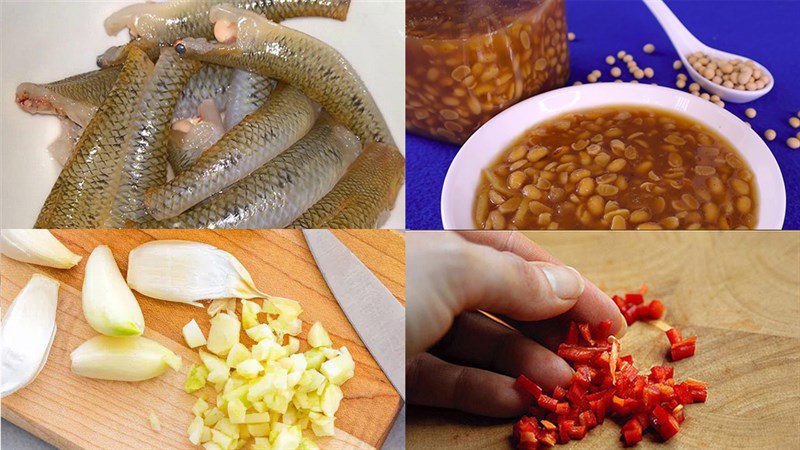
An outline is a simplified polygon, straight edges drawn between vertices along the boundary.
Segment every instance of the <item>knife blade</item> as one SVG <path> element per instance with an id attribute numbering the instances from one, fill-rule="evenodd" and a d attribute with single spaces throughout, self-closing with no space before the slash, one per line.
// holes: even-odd
<path id="1" fill-rule="evenodd" d="M 371 354 L 403 400 L 405 399 L 405 310 L 399 302 L 362 262 L 328 230 L 302 230 L 313 256 L 325 280 L 338 303 Z"/>

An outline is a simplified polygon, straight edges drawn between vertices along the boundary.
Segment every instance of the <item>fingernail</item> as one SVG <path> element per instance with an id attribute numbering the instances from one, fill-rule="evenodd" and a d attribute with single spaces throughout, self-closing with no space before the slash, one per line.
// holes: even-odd
<path id="1" fill-rule="evenodd" d="M 584 289 L 584 280 L 577 270 L 569 266 L 565 266 L 550 264 L 541 265 L 542 270 L 546 276 L 551 287 L 555 295 L 562 299 L 575 299 L 583 293 Z"/>

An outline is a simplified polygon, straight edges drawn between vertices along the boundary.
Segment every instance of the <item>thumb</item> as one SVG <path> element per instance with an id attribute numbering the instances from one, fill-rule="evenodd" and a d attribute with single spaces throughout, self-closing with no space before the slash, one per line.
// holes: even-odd
<path id="1" fill-rule="evenodd" d="M 414 319 L 407 321 L 407 357 L 424 351 L 443 337 L 452 324 L 455 317 L 465 311 L 479 310 L 507 316 L 518 321 L 537 321 L 557 316 L 571 309 L 584 289 L 584 280 L 575 269 L 559 264 L 527 261 L 515 254 L 472 243 L 454 234 L 444 233 L 433 234 L 417 232 L 407 236 L 407 316 Z"/>
<path id="2" fill-rule="evenodd" d="M 585 286 L 583 278 L 574 268 L 559 264 L 535 261 L 527 261 L 514 253 L 498 251 L 490 247 L 468 243 L 470 255 L 466 269 L 469 273 L 464 275 L 460 283 L 461 287 L 455 313 L 456 315 L 464 311 L 480 309 L 492 313 L 501 314 L 520 321 L 536 321 L 551 318 L 564 313 L 573 307 Z"/>

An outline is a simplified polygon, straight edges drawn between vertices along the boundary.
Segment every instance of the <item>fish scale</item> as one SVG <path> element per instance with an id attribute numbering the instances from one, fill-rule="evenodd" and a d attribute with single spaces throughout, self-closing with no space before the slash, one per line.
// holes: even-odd
<path id="1" fill-rule="evenodd" d="M 367 145 L 361 155 L 353 164 L 345 175 L 329 193 L 290 225 L 291 228 L 375 228 L 383 217 L 392 207 L 404 178 L 404 159 L 394 146 L 374 142 Z"/>
<path id="2" fill-rule="evenodd" d="M 183 171 L 166 184 L 150 189 L 145 196 L 145 205 L 153 218 L 160 220 L 176 216 L 245 177 L 299 140 L 311 129 L 319 114 L 319 106 L 297 89 L 289 85 L 279 83 L 266 105 L 247 117 L 229 131 L 200 157 L 191 167 Z"/>
<path id="3" fill-rule="evenodd" d="M 115 84 L 86 127 L 76 146 L 75 152 L 61 172 L 45 202 L 35 224 L 35 228 L 95 228 L 102 227 L 109 214 L 112 203 L 120 181 L 121 151 L 127 137 L 128 125 L 138 103 L 139 96 L 154 66 L 144 53 L 135 49 L 130 52 Z"/>
<path id="4" fill-rule="evenodd" d="M 344 127 L 336 123 L 325 114 L 314 126 L 309 133 L 294 145 L 248 176 L 217 195 L 203 202 L 174 218 L 159 222 L 145 224 L 145 226 L 155 228 L 278 228 L 287 226 L 304 211 L 329 192 L 360 151 L 360 143 L 355 135 Z"/>
<path id="5" fill-rule="evenodd" d="M 121 174 L 122 178 L 110 216 L 105 225 L 109 227 L 122 227 L 129 221 L 140 222 L 148 216 L 144 206 L 144 192 L 149 188 L 163 184 L 167 179 L 167 144 L 174 109 L 190 77 L 201 68 L 201 64 L 196 62 L 191 63 L 178 57 L 174 49 L 164 48 L 144 89 L 133 117 L 127 142 L 122 152 L 125 158 Z"/>

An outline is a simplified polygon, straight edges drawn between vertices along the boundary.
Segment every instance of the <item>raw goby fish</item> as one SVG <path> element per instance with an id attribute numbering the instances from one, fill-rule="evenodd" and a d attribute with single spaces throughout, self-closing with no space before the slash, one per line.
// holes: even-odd
<path id="1" fill-rule="evenodd" d="M 337 51 L 327 44 L 303 33 L 272 22 L 254 13 L 234 8 L 229 5 L 213 6 L 209 15 L 210 20 L 221 26 L 216 29 L 218 43 L 212 43 L 205 39 L 187 38 L 176 41 L 175 48 L 183 57 L 244 69 L 297 86 L 307 95 L 319 103 L 338 121 L 349 128 L 365 143 L 376 141 L 395 145 L 387 125 L 373 98 L 349 62 Z"/>
<path id="2" fill-rule="evenodd" d="M 161 3 L 140 3 L 125 7 L 109 16 L 104 23 L 106 31 L 109 35 L 116 35 L 126 27 L 132 37 L 165 45 L 170 45 L 176 40 L 187 36 L 213 38 L 213 25 L 208 19 L 209 10 L 215 5 L 229 3 L 238 8 L 246 9 L 274 21 L 281 21 L 289 18 L 315 16 L 344 20 L 348 12 L 350 0 L 175 0 Z"/>
<path id="3" fill-rule="evenodd" d="M 251 174 L 224 191 L 192 208 L 176 217 L 159 222 L 144 224 L 149 228 L 282 228 L 289 224 L 331 190 L 357 156 L 361 149 L 359 140 L 353 133 L 324 114 L 307 135 L 291 147 Z"/>
<path id="4" fill-rule="evenodd" d="M 265 105 L 268 98 L 271 92 L 275 87 L 275 81 L 257 74 L 243 70 L 236 70 L 226 97 L 224 119 L 224 125 L 226 130 L 230 129 L 248 115 L 254 112 L 259 108 Z"/>
<path id="5" fill-rule="evenodd" d="M 221 113 L 214 100 L 209 99 L 201 102 L 198 108 L 196 117 L 180 119 L 172 124 L 169 141 L 168 152 L 168 159 L 175 175 L 178 175 L 193 165 L 205 151 L 211 147 L 224 135 L 225 131 Z"/>
<path id="6" fill-rule="evenodd" d="M 293 86 L 282 84 L 275 89 L 266 105 L 229 130 L 218 142 L 200 156 L 192 166 L 164 185 L 150 189 L 145 195 L 145 204 L 149 213 L 157 220 L 173 217 L 217 193 L 250 174 L 296 142 L 308 132 L 316 121 L 320 110 L 318 105 Z"/>
<path id="7" fill-rule="evenodd" d="M 113 67 L 77 75 L 58 81 L 46 84 L 24 83 L 20 84 L 16 91 L 16 103 L 25 111 L 34 114 L 43 114 L 56 115 L 68 118 L 80 126 L 85 127 L 89 122 L 93 115 L 115 83 L 120 73 L 120 67 Z"/>
<path id="8" fill-rule="evenodd" d="M 367 145 L 342 179 L 336 185 L 333 190 L 291 224 L 291 228 L 375 228 L 385 220 L 393 205 L 404 178 L 404 159 L 395 146 L 379 143 L 372 143 Z"/>
<path id="9" fill-rule="evenodd" d="M 189 78 L 201 68 L 200 63 L 188 61 L 180 58 L 172 48 L 163 48 L 150 78 L 145 85 L 133 114 L 127 136 L 121 152 L 123 158 L 119 186 L 106 226 L 114 228 L 122 227 L 131 221 L 137 223 L 147 219 L 147 214 L 144 205 L 144 192 L 148 189 L 165 183 L 167 179 L 167 149 L 174 108 Z"/>
<path id="10" fill-rule="evenodd" d="M 153 69 L 153 64 L 143 52 L 133 48 L 122 68 L 117 81 L 86 127 L 75 149 L 75 154 L 61 172 L 43 206 L 35 225 L 36 228 L 98 228 L 104 226 L 109 215 L 120 180 L 122 150 L 126 140 L 128 128 L 138 103 L 138 99 Z"/>

